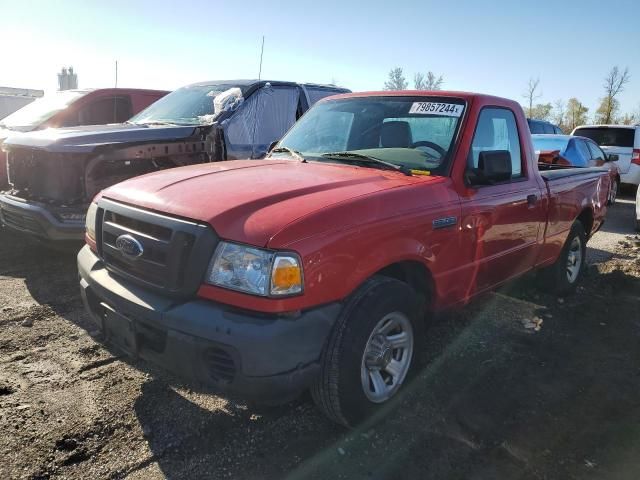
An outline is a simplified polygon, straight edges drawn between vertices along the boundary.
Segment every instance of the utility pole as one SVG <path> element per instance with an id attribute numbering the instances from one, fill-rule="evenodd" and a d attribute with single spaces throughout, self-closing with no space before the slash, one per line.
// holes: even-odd
<path id="1" fill-rule="evenodd" d="M 115 88 L 117 88 L 118 84 L 118 62 L 116 59 L 115 64 Z"/>
<path id="2" fill-rule="evenodd" d="M 263 34 L 262 38 L 262 42 L 260 58 L 259 71 L 258 80 L 262 79 L 261 78 L 262 63 L 263 59 L 264 43 L 265 38 Z"/>

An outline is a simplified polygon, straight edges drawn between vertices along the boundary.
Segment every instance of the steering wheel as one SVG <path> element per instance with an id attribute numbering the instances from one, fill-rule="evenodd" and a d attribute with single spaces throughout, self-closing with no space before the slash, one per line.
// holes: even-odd
<path id="1" fill-rule="evenodd" d="M 447 153 L 445 149 L 444 149 L 439 145 L 433 142 L 429 141 L 419 141 L 412 144 L 410 148 L 426 147 L 431 149 L 435 151 L 440 154 L 440 157 L 443 158 L 446 154 Z"/>

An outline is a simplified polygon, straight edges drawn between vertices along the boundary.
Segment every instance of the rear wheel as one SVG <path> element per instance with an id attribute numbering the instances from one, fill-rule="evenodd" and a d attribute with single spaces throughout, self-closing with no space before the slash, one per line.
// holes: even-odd
<path id="1" fill-rule="evenodd" d="M 376 412 L 397 395 L 402 386 L 421 362 L 424 333 L 421 298 L 410 286 L 393 278 L 373 277 L 365 283 L 346 305 L 333 330 L 321 360 L 321 374 L 312 388 L 312 395 L 316 404 L 331 420 L 349 427 L 355 426 Z"/>
<path id="2" fill-rule="evenodd" d="M 559 257 L 554 264 L 542 270 L 539 274 L 542 288 L 558 295 L 564 295 L 572 292 L 576 287 L 583 274 L 586 257 L 586 236 L 583 225 L 580 221 L 575 221 L 571 229 L 569 235 Z"/>

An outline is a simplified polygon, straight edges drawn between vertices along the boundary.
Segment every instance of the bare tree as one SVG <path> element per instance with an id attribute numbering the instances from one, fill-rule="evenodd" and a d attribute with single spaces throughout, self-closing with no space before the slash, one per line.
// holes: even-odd
<path id="1" fill-rule="evenodd" d="M 559 99 L 554 102 L 552 118 L 553 122 L 557 125 L 563 130 L 564 124 L 565 110 L 566 112 L 564 101 Z"/>
<path id="2" fill-rule="evenodd" d="M 419 72 L 414 75 L 414 86 L 416 90 L 440 90 L 443 83 L 443 76 L 436 76 L 432 71 L 428 71 L 426 76 Z"/>
<path id="3" fill-rule="evenodd" d="M 599 107 L 596 112 L 596 123 L 602 123 L 607 124 L 615 122 L 617 114 L 619 110 L 619 102 L 615 97 L 624 90 L 624 86 L 629 82 L 630 76 L 628 68 L 625 67 L 624 71 L 621 71 L 618 66 L 614 66 L 605 78 L 603 86 L 605 90 L 605 95 L 602 99 Z"/>
<path id="4" fill-rule="evenodd" d="M 541 104 L 539 103 L 534 106 L 529 116 L 529 118 L 548 121 L 551 114 L 553 108 L 551 103 Z"/>
<path id="5" fill-rule="evenodd" d="M 384 90 L 404 90 L 407 88 L 408 84 L 403 74 L 403 69 L 400 67 L 396 67 L 389 72 L 389 76 L 388 80 L 384 83 Z"/>
<path id="6" fill-rule="evenodd" d="M 527 99 L 528 103 L 528 116 L 531 117 L 533 113 L 534 101 L 538 99 L 542 96 L 542 93 L 538 93 L 538 89 L 540 81 L 539 77 L 535 79 L 532 76 L 529 80 L 526 92 L 522 96 Z"/>
<path id="7" fill-rule="evenodd" d="M 625 113 L 620 119 L 620 123 L 624 125 L 634 125 L 639 120 L 637 120 L 635 115 L 630 113 Z"/>
<path id="8" fill-rule="evenodd" d="M 443 83 L 443 79 L 442 75 L 437 77 L 432 71 L 428 71 L 426 80 L 425 84 L 426 90 L 440 90 Z"/>
<path id="9" fill-rule="evenodd" d="M 567 109 L 565 117 L 565 127 L 568 132 L 571 132 L 576 126 L 581 125 L 587 123 L 587 114 L 589 109 L 582 104 L 577 98 L 570 98 L 567 103 Z"/>

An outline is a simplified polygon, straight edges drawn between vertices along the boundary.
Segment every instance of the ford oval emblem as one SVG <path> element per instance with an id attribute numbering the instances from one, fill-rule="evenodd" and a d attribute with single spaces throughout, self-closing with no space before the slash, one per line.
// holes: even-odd
<path id="1" fill-rule="evenodd" d="M 143 253 L 144 249 L 141 243 L 134 237 L 128 234 L 125 234 L 117 237 L 115 247 L 125 255 L 129 257 L 136 258 L 140 257 Z"/>

